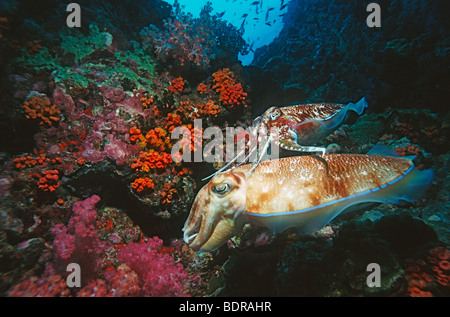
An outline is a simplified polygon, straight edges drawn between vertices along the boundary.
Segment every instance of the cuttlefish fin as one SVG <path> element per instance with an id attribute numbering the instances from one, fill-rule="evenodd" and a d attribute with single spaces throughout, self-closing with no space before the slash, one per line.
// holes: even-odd
<path id="1" fill-rule="evenodd" d="M 399 200 L 405 200 L 410 202 L 418 200 L 423 195 L 434 178 L 434 173 L 432 169 L 420 171 L 414 168 L 414 163 L 410 172 L 406 175 L 404 175 L 405 181 L 402 181 L 403 187 L 402 185 L 400 193 L 397 193 L 386 202 L 393 203 L 398 203 Z M 387 146 L 383 145 L 376 145 L 366 154 L 371 155 L 375 155 L 397 157 L 402 157 L 391 148 Z M 407 156 L 402 158 L 412 161 L 417 157 L 415 156 Z"/>
<path id="2" fill-rule="evenodd" d="M 366 97 L 364 97 L 355 104 L 351 103 L 347 104 L 348 110 L 351 110 L 355 112 L 359 115 L 361 115 L 368 106 L 368 104 L 365 98 Z"/>
<path id="3" fill-rule="evenodd" d="M 312 145 L 320 141 L 337 129 L 344 123 L 347 118 L 350 111 L 352 111 L 360 115 L 362 114 L 368 105 L 364 97 L 356 103 L 350 103 L 343 107 L 338 111 L 327 117 L 319 119 L 317 118 L 311 118 L 304 121 L 295 126 L 292 127 L 292 131 L 298 135 L 295 139 L 296 143 L 306 146 Z"/>
<path id="4" fill-rule="evenodd" d="M 332 131 L 338 128 L 344 121 L 347 117 L 347 112 L 352 111 L 358 114 L 359 115 L 361 115 L 368 106 L 368 104 L 364 96 L 363 98 L 356 103 L 351 103 L 347 104 L 344 108 L 330 117 L 319 120 L 317 121 L 324 121 L 324 127 L 328 130 Z"/>
<path id="5" fill-rule="evenodd" d="M 367 152 L 367 155 L 378 155 L 383 156 L 400 157 L 397 152 L 390 147 L 385 145 L 377 144 L 379 145 L 375 145 L 372 149 Z"/>

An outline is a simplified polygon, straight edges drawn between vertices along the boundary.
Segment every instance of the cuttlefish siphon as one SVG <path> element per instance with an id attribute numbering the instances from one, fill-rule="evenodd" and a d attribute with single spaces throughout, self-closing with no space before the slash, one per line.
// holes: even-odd
<path id="1" fill-rule="evenodd" d="M 417 200 L 426 190 L 432 181 L 434 174 L 432 170 L 419 171 L 415 168 L 411 158 L 388 156 L 385 148 L 377 147 L 367 154 L 335 154 L 320 156 L 297 156 L 262 162 L 252 171 L 252 164 L 242 165 L 228 172 L 217 175 L 198 192 L 183 230 L 185 242 L 193 249 L 199 251 L 211 251 L 216 249 L 241 231 L 245 223 L 261 224 L 276 233 L 281 232 L 289 228 L 296 228 L 303 234 L 315 232 L 324 226 L 350 206 L 355 207 L 363 203 L 397 203 L 401 200 L 412 201 Z"/>

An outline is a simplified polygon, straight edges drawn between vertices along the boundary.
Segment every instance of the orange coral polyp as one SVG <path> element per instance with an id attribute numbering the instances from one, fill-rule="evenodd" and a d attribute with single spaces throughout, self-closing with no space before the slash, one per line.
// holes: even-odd
<path id="1" fill-rule="evenodd" d="M 167 133 L 168 133 L 165 129 L 158 127 L 148 131 L 145 137 L 148 143 L 149 144 L 158 149 L 161 151 L 165 151 L 167 147 L 171 146 L 170 145 L 170 137 L 168 141 L 167 138 Z"/>
<path id="2" fill-rule="evenodd" d="M 135 142 L 139 140 L 143 140 L 143 136 L 141 132 L 141 130 L 136 127 L 132 127 L 129 132 L 130 134 L 130 140 L 133 142 Z"/>
<path id="3" fill-rule="evenodd" d="M 440 262 L 439 260 L 439 264 L 438 262 L 440 268 L 445 271 L 450 270 L 450 262 L 446 260 L 441 260 Z"/>
<path id="4" fill-rule="evenodd" d="M 13 164 L 14 162 L 17 169 L 21 169 L 29 167 L 33 167 L 37 165 L 40 166 L 46 166 L 48 162 L 49 163 L 55 164 L 63 162 L 62 161 L 61 157 L 57 157 L 53 159 L 46 158 L 45 154 L 41 154 L 37 156 L 26 155 L 19 157 L 17 157 L 13 159 Z"/>
<path id="5" fill-rule="evenodd" d="M 153 150 L 147 152 L 143 151 L 140 152 L 139 158 L 134 158 L 131 167 L 137 171 L 149 172 L 149 170 L 157 168 L 160 169 L 166 168 L 167 166 L 173 162 L 171 155 L 165 152 L 160 153 Z"/>
<path id="6" fill-rule="evenodd" d="M 38 185 L 39 188 L 43 191 L 48 191 L 52 192 L 56 190 L 60 185 L 59 176 L 59 171 L 57 170 L 48 170 L 43 172 L 43 176 L 39 178 Z"/>
<path id="7" fill-rule="evenodd" d="M 171 81 L 171 85 L 169 86 L 169 90 L 173 92 L 182 92 L 184 88 L 185 83 L 182 77 L 177 77 L 179 78 L 176 78 Z"/>
<path id="8" fill-rule="evenodd" d="M 144 108 L 148 108 L 153 102 L 155 100 L 151 97 L 148 97 L 144 96 L 145 97 L 140 98 L 141 103 Z"/>
<path id="9" fill-rule="evenodd" d="M 225 104 L 229 105 L 231 107 L 244 103 L 247 95 L 243 90 L 241 83 L 237 83 L 234 77 L 234 73 L 227 68 L 225 68 L 218 71 L 213 74 L 213 83 L 214 81 L 213 89 L 220 94 L 220 101 Z"/>
<path id="10" fill-rule="evenodd" d="M 55 122 L 59 121 L 59 117 L 60 111 L 56 107 L 56 105 L 51 105 L 51 101 L 46 97 L 40 97 L 34 96 L 28 98 L 25 102 L 23 106 L 26 113 L 26 119 L 40 119 L 40 125 L 46 124 L 51 126 Z"/>
<path id="11" fill-rule="evenodd" d="M 209 101 L 205 104 L 203 104 L 200 106 L 199 113 L 203 115 L 209 115 L 214 116 L 216 117 L 220 112 L 220 106 L 215 104 L 213 100 L 207 100 Z"/>
<path id="12" fill-rule="evenodd" d="M 201 94 L 206 93 L 208 89 L 209 88 L 205 85 L 207 84 L 201 83 L 197 86 L 197 91 Z"/>
<path id="13" fill-rule="evenodd" d="M 174 188 L 174 184 L 172 183 L 165 183 L 164 186 L 163 190 L 160 193 L 161 200 L 161 204 L 169 204 L 172 202 L 173 198 L 173 197 L 177 192 L 178 191 Z"/>
<path id="14" fill-rule="evenodd" d="M 147 189 L 154 189 L 154 183 L 150 178 L 146 177 L 147 178 L 139 178 L 135 179 L 132 185 L 131 185 L 133 189 L 134 189 L 139 193 Z"/>

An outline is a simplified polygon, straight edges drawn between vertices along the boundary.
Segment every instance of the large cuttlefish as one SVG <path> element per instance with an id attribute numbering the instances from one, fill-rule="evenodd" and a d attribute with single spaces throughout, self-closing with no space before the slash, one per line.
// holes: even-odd
<path id="1" fill-rule="evenodd" d="M 415 168 L 411 158 L 387 156 L 386 150 L 376 147 L 367 154 L 338 154 L 319 156 L 297 156 L 262 162 L 253 169 L 251 164 L 242 165 L 228 172 L 217 175 L 199 191 L 195 199 L 189 216 L 183 229 L 185 242 L 196 251 L 213 251 L 242 230 L 244 224 L 248 222 L 264 225 L 276 233 L 292 227 L 298 229 L 300 233 L 311 233 L 323 227 L 348 207 L 370 202 L 387 203 L 398 203 L 399 200 L 414 201 L 423 194 L 431 182 L 434 174 L 432 170 L 419 171 Z"/>
<path id="2" fill-rule="evenodd" d="M 311 146 L 320 141 L 340 127 L 344 123 L 350 111 L 361 115 L 368 106 L 364 97 L 356 103 L 341 104 L 331 103 L 300 104 L 283 107 L 271 107 L 253 121 L 252 127 L 253 141 L 249 145 L 249 151 L 245 158 L 245 149 L 236 155 L 236 157 L 219 170 L 205 179 L 207 179 L 227 170 L 230 170 L 229 166 L 239 159 L 241 162 L 238 166 L 247 161 L 253 154 L 257 153 L 257 159 L 253 161 L 253 167 L 256 167 L 262 159 L 271 142 L 285 150 L 303 152 L 320 152 L 324 155 L 326 149 L 322 147 Z M 258 144 L 261 151 L 258 153 Z"/>

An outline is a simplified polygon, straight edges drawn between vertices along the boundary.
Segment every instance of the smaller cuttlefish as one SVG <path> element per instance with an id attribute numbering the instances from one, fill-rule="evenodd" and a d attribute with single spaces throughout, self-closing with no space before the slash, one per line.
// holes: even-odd
<path id="1" fill-rule="evenodd" d="M 367 154 L 334 154 L 321 156 L 297 156 L 262 162 L 253 170 L 252 164 L 242 165 L 228 172 L 217 175 L 198 192 L 183 230 L 185 242 L 193 249 L 199 251 L 211 251 L 216 249 L 241 231 L 245 223 L 253 223 L 265 226 L 275 233 L 281 232 L 289 228 L 297 228 L 300 233 L 311 233 L 320 229 L 342 212 L 366 203 L 397 203 L 401 200 L 414 201 L 421 197 L 431 183 L 434 174 L 432 170 L 419 171 L 415 168 L 411 158 L 394 156 L 393 151 L 388 152 L 383 146 L 377 146 Z"/>
<path id="2" fill-rule="evenodd" d="M 311 146 L 320 141 L 340 127 L 345 122 L 349 112 L 354 112 L 361 115 L 368 106 L 364 97 L 356 103 L 341 104 L 335 103 L 321 103 L 293 105 L 284 107 L 271 107 L 253 121 L 253 139 L 257 138 L 257 142 L 249 144 L 249 153 L 243 160 L 242 158 L 245 153 L 245 149 L 236 155 L 236 157 L 219 170 L 205 179 L 207 179 L 227 170 L 231 164 L 239 159 L 243 163 L 256 152 L 258 151 L 258 144 L 262 148 L 253 164 L 253 169 L 258 165 L 267 151 L 271 142 L 285 150 L 303 152 L 319 152 L 325 154 L 325 147 Z"/>
<path id="3" fill-rule="evenodd" d="M 274 133 L 278 135 L 278 144 L 282 149 L 305 152 L 321 152 L 325 155 L 325 148 L 310 146 L 317 143 L 340 127 L 344 123 L 349 111 L 353 111 L 359 115 L 361 115 L 366 107 L 368 107 L 366 100 L 363 98 L 356 103 L 342 104 L 331 103 L 303 104 L 279 108 L 280 107 L 270 107 L 261 117 L 256 119 L 258 128 L 264 130 L 269 136 Z"/>

